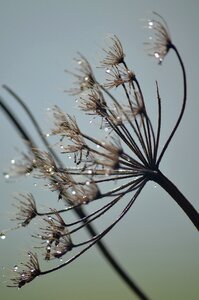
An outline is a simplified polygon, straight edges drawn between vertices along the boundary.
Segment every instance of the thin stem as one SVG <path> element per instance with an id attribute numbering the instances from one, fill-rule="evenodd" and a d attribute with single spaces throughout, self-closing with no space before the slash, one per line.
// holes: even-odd
<path id="1" fill-rule="evenodd" d="M 37 121 L 32 113 L 28 107 L 24 102 L 11 88 L 6 85 L 2 85 L 3 88 L 18 102 L 27 114 L 30 119 L 43 143 L 46 147 L 48 150 L 59 164 L 61 165 L 62 163 L 58 156 L 57 156 L 55 152 L 50 145 L 47 140 L 44 136 L 40 127 Z"/>
<path id="2" fill-rule="evenodd" d="M 198 231 L 199 229 L 199 214 L 195 208 L 192 205 L 179 190 L 165 175 L 158 170 L 156 174 L 152 179 L 162 187 L 176 202 L 182 209 L 186 214 L 197 229 Z"/>
<path id="3" fill-rule="evenodd" d="M 180 55 L 175 45 L 171 44 L 170 47 L 172 49 L 173 49 L 177 56 L 182 70 L 183 78 L 183 101 L 181 110 L 179 116 L 175 125 L 172 131 L 163 148 L 158 159 L 157 163 L 157 167 L 158 167 L 164 154 L 168 147 L 180 123 L 184 113 L 186 104 L 187 96 L 187 86 L 186 73 L 184 65 Z"/>
<path id="4" fill-rule="evenodd" d="M 161 130 L 161 117 L 162 119 L 161 112 L 161 101 L 159 93 L 159 89 L 157 81 L 156 82 L 157 93 L 158 105 L 158 123 L 157 130 L 156 139 L 154 151 L 154 160 L 156 163 L 158 149 L 159 147 L 160 134 Z"/>
<path id="5" fill-rule="evenodd" d="M 24 141 L 25 141 L 30 148 L 36 148 L 36 145 L 32 138 L 29 134 L 25 129 L 24 127 L 20 122 L 8 105 L 5 103 L 2 97 L 0 97 L 0 105 L 3 110 L 12 122 L 15 127 Z"/>

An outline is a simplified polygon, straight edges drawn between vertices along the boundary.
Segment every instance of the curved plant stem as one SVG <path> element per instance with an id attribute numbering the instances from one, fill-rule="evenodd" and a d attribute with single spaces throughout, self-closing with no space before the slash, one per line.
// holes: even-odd
<path id="1" fill-rule="evenodd" d="M 154 174 L 153 180 L 161 186 L 176 202 L 186 214 L 197 229 L 199 232 L 199 214 L 195 208 L 192 205 L 179 190 L 162 172 L 158 170 L 156 174 L 155 176 Z"/>
<path id="2" fill-rule="evenodd" d="M 160 162 L 163 157 L 163 156 L 169 145 L 180 123 L 184 113 L 186 104 L 187 96 L 187 84 L 185 68 L 183 62 L 179 53 L 175 45 L 171 44 L 170 48 L 173 49 L 177 56 L 180 63 L 181 69 L 182 67 L 183 81 L 183 101 L 181 110 L 179 116 L 175 125 L 171 133 L 162 150 L 157 161 L 157 167 L 159 166 Z"/>
<path id="3" fill-rule="evenodd" d="M 142 291 L 138 286 L 123 269 L 116 260 L 101 240 L 99 240 L 96 244 L 103 255 L 107 260 L 113 268 L 126 284 L 141 300 L 149 300 L 149 299 Z M 1 96 L 0 98 L 0 105 L 23 139 L 27 143 L 30 148 L 37 148 L 37 147 L 33 140 L 15 115 L 9 107 L 5 103 Z M 97 236 L 97 233 L 94 228 L 91 224 L 86 224 L 86 227 L 90 235 L 93 237 Z M 81 218 L 85 219 L 86 215 L 82 208 L 77 208 L 73 211 L 75 211 L 79 218 Z M 43 136 L 37 121 L 33 118 L 34 122 L 33 123 L 36 127 L 39 134 Z M 18 97 L 14 92 L 13 94 L 11 90 L 10 89 L 6 87 L 6 90 L 10 92 L 14 97 L 14 98 Z M 28 115 L 32 115 L 29 109 L 28 109 L 26 105 L 24 108 L 27 113 L 28 111 Z M 46 141 L 45 145 L 47 146 L 48 150 L 52 150 L 47 141 Z M 51 153 L 54 157 L 56 160 L 56 156 L 54 156 L 52 151 L 50 151 Z M 44 136 L 41 140 L 45 139 Z M 60 161 L 57 162 L 60 164 Z M 19 97 L 20 101 L 23 101 L 20 99 Z"/>

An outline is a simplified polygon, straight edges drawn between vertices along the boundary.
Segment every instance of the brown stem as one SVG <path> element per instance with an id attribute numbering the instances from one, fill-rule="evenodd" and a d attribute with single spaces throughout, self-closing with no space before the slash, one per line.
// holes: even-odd
<path id="1" fill-rule="evenodd" d="M 173 183 L 162 173 L 158 170 L 153 177 L 152 180 L 159 184 L 176 202 L 186 214 L 197 229 L 199 232 L 199 214 L 195 208 L 193 206 L 185 197 Z"/>

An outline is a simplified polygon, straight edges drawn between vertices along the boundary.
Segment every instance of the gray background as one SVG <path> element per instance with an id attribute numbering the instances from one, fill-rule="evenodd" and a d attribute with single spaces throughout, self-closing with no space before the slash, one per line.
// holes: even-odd
<path id="1" fill-rule="evenodd" d="M 169 54 L 161 67 L 144 52 L 142 43 L 148 37 L 140 19 L 147 17 L 149 11 L 157 11 L 166 18 L 174 41 L 184 59 L 188 80 L 188 103 L 183 121 L 161 164 L 161 170 L 172 180 L 194 205 L 198 208 L 198 113 L 199 109 L 198 98 L 198 35 L 199 21 L 198 17 L 199 1 L 149 1 L 126 0 L 120 1 L 76 1 L 0 0 L 0 84 L 7 84 L 19 94 L 31 108 L 46 133 L 52 122 L 48 119 L 47 108 L 55 104 L 59 105 L 68 112 L 76 115 L 81 125 L 84 119 L 75 107 L 75 100 L 64 93 L 64 89 L 70 88 L 71 79 L 64 72 L 64 68 L 73 69 L 72 60 L 78 50 L 85 55 L 94 66 L 98 65 L 99 48 L 104 45 L 104 37 L 109 33 L 117 34 L 122 42 L 129 66 L 135 71 L 142 85 L 149 111 L 155 122 L 156 113 L 154 104 L 155 94 L 155 80 L 158 78 L 163 106 L 163 119 L 162 144 L 168 135 L 180 108 L 182 93 L 180 68 L 173 53 Z M 150 183 L 144 190 L 127 216 L 104 240 L 118 259 L 152 299 L 165 300 L 197 300 L 199 295 L 198 280 L 198 256 L 199 244 L 196 230 L 180 209 L 164 191 Z M 96 249 L 92 249 L 72 264 L 58 272 L 36 280 L 19 291 L 5 287 L 10 275 L 9 268 L 25 259 L 25 250 L 32 245 L 28 238 L 32 230 L 7 231 L 6 240 L 0 240 L 0 291 L 1 299 L 34 299 L 39 298 L 51 300 L 56 298 L 79 299 L 136 299 L 114 273 Z M 52 193 L 46 191 L 40 183 L 33 180 L 23 180 L 6 182 L 2 174 L 10 164 L 10 160 L 18 156 L 16 149 L 25 149 L 19 137 L 5 116 L 0 111 L 0 135 L 1 139 L 0 158 L 0 187 L 1 193 L 0 230 L 5 230 L 14 225 L 9 220 L 15 212 L 12 206 L 14 192 L 31 191 L 40 199 L 45 206 L 54 199 Z M 13 108 L 36 140 L 37 135 L 27 117 L 4 90 L 0 87 L 0 93 Z M 88 120 L 83 126 L 93 132 Z"/>

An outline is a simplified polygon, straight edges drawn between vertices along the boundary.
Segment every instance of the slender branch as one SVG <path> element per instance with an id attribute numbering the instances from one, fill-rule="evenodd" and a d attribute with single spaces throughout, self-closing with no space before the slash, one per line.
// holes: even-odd
<path id="1" fill-rule="evenodd" d="M 20 122 L 8 105 L 5 102 L 1 96 L 0 97 L 0 105 L 3 110 L 12 122 L 15 127 L 24 141 L 28 144 L 28 146 L 32 148 L 36 148 L 36 145 L 32 138 L 29 134 L 25 129 L 24 127 Z"/>
<path id="2" fill-rule="evenodd" d="M 154 160 L 156 163 L 158 148 L 159 150 L 159 142 L 160 138 L 161 126 L 161 101 L 159 91 L 158 82 L 156 81 L 157 96 L 158 102 L 158 124 L 157 129 L 156 140 L 154 150 Z"/>
<path id="3" fill-rule="evenodd" d="M 187 86 L 186 73 L 184 65 L 181 57 L 175 45 L 171 44 L 170 47 L 172 49 L 173 49 L 177 56 L 180 63 L 181 69 L 182 67 L 183 79 L 183 101 L 181 110 L 179 116 L 175 125 L 170 135 L 163 148 L 157 161 L 157 167 L 159 166 L 160 162 L 163 157 L 163 156 L 169 145 L 180 123 L 183 116 L 186 104 L 187 96 Z"/>
<path id="4" fill-rule="evenodd" d="M 154 174 L 153 180 L 161 186 L 176 202 L 182 209 L 186 214 L 197 229 L 199 232 L 199 214 L 195 208 L 193 206 L 185 197 L 173 183 L 162 173 L 158 170 L 156 174 L 155 176 Z"/>
<path id="5" fill-rule="evenodd" d="M 11 88 L 6 85 L 2 85 L 3 88 L 18 102 L 27 114 L 30 119 L 43 143 L 46 147 L 48 150 L 59 164 L 60 165 L 62 165 L 62 163 L 58 156 L 57 156 L 55 152 L 50 145 L 47 140 L 44 136 L 40 127 L 37 121 L 32 113 L 28 107 L 24 102 Z"/>

